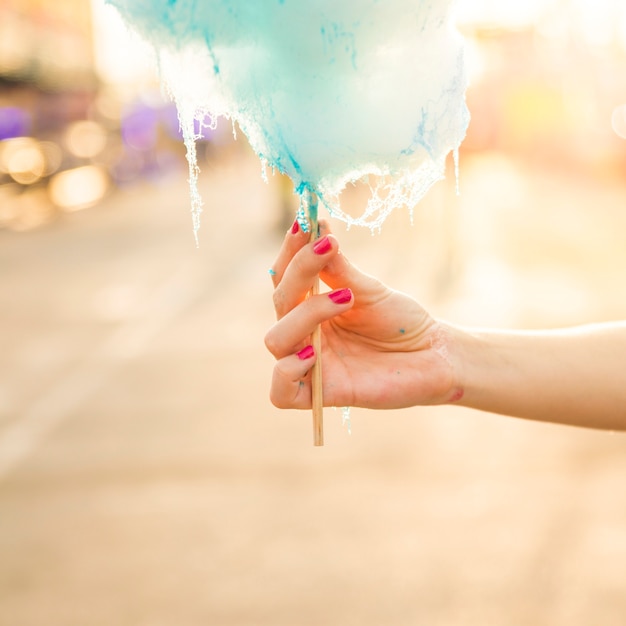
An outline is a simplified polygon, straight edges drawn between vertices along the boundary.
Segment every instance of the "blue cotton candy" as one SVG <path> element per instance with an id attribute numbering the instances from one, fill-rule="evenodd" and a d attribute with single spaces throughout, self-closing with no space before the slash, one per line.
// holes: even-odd
<path id="1" fill-rule="evenodd" d="M 458 149 L 470 120 L 464 97 L 466 86 L 462 41 L 452 24 L 448 0 L 110 0 L 130 26 L 155 47 L 162 75 L 176 102 L 190 158 L 192 188 L 196 175 L 193 120 L 225 116 L 238 123 L 264 164 L 290 176 L 296 189 L 315 191 L 330 213 L 348 222 L 378 227 L 392 208 L 403 205 L 414 206 L 433 183 L 442 177 L 446 155 Z M 372 187 L 372 195 L 362 217 L 353 218 L 342 211 L 338 197 L 347 184 L 365 179 Z M 191 195 L 197 218 L 201 203 L 194 188 Z"/>

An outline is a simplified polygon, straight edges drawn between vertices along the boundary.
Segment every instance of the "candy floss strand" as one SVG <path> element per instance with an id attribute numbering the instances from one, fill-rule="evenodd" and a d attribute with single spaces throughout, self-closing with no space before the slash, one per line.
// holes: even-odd
<path id="1" fill-rule="evenodd" d="M 202 207 L 198 186 L 195 122 L 208 115 L 212 121 L 223 115 L 243 131 L 256 155 L 271 169 L 289 176 L 302 197 L 298 218 L 302 230 L 317 238 L 317 203 L 348 224 L 379 230 L 391 211 L 404 205 L 411 211 L 431 186 L 444 176 L 447 154 L 453 153 L 458 182 L 458 150 L 470 121 L 464 95 L 467 86 L 462 39 L 451 19 L 454 0 L 309 0 L 300 2 L 277 0 L 108 0 L 132 28 L 155 49 L 161 76 L 176 102 L 188 158 L 193 228 L 197 243 Z M 361 182 L 371 191 L 360 217 L 344 212 L 339 201 L 346 186 Z M 313 398 L 316 446 L 323 442 L 321 418 L 321 349 L 318 345 Z"/>
<path id="2" fill-rule="evenodd" d="M 464 100 L 467 83 L 462 39 L 452 21 L 453 0 L 385 0 L 281 2 L 277 0 L 109 0 L 135 30 L 157 50 L 163 80 L 169 85 L 179 107 L 185 108 L 182 118 L 190 164 L 190 183 L 193 188 L 198 175 L 192 146 L 194 133 L 188 123 L 197 111 L 228 117 L 245 133 L 252 148 L 272 168 L 291 177 L 296 188 L 308 183 L 332 215 L 347 222 L 377 230 L 392 210 L 405 205 L 411 210 L 431 186 L 443 176 L 446 155 L 457 149 L 464 137 L 470 117 Z M 376 178 L 371 197 L 360 218 L 343 212 L 339 199 L 347 185 Z M 193 225 L 198 226 L 202 202 L 192 190 Z"/>

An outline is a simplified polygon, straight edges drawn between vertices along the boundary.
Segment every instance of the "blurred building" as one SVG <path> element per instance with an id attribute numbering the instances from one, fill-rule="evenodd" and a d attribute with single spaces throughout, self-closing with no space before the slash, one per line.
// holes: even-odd
<path id="1" fill-rule="evenodd" d="M 44 0 L 0 0 L 0 74 L 3 80 L 35 84 L 43 89 L 76 88 L 92 88 L 94 83 L 91 16 L 90 5 L 83 0 L 56 0 L 52 2 Z"/>
<path id="2" fill-rule="evenodd" d="M 609 0 L 587 2 L 580 0 L 555 0 L 514 8 L 509 2 L 492 3 L 497 19 L 493 19 L 494 12 L 479 10 L 480 3 L 472 4 L 469 0 L 462 3 L 465 8 L 465 21 L 461 27 L 468 41 L 468 54 L 472 76 L 467 96 L 472 118 L 467 138 L 462 147 L 466 151 L 498 150 L 545 167 L 573 169 L 603 176 L 622 176 L 626 171 L 626 123 L 620 121 L 626 109 L 626 4 Z"/>
<path id="3" fill-rule="evenodd" d="M 89 4 L 83 0 L 0 0 L 0 226 L 25 229 L 50 221 L 62 205 L 74 206 L 79 198 L 69 198 L 63 177 L 78 164 L 76 156 L 66 149 L 65 134 L 72 123 L 87 119 L 97 90 L 93 58 L 91 13 Z M 87 174 L 96 185 L 92 193 L 84 193 L 80 204 L 88 203 L 103 192 L 105 178 L 88 169 Z"/>
<path id="4" fill-rule="evenodd" d="M 155 72 L 143 72 L 147 79 L 141 82 L 116 81 L 115 72 L 103 74 L 98 53 L 105 44 L 112 50 L 111 35 L 102 37 L 103 8 L 86 0 L 0 0 L 0 229 L 26 230 L 46 224 L 67 212 L 96 206 L 105 195 L 123 186 L 147 180 L 162 180 L 168 172 L 186 167 L 175 107 L 160 92 Z M 131 55 L 124 38 L 116 36 L 115 44 L 129 59 Z M 208 151 L 200 147 L 201 156 Z"/>

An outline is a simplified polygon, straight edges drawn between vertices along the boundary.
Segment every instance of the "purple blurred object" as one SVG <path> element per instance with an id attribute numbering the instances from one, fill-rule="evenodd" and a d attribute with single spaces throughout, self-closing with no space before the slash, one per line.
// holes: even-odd
<path id="1" fill-rule="evenodd" d="M 28 135 L 31 128 L 31 122 L 30 115 L 24 110 L 17 107 L 0 107 L 0 140 L 9 139 Z"/>
<path id="2" fill-rule="evenodd" d="M 125 144 L 135 149 L 142 151 L 147 151 L 152 149 L 156 146 L 158 135 L 158 114 L 152 107 L 141 104 L 136 104 L 122 117 L 121 127 L 122 137 Z"/>

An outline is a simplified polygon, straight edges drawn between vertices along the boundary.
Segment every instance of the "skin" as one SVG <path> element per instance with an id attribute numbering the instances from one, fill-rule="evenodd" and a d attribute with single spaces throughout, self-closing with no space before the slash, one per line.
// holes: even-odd
<path id="1" fill-rule="evenodd" d="M 414 299 L 387 286 L 353 266 L 341 251 L 327 224 L 322 223 L 323 244 L 309 243 L 309 235 L 296 228 L 288 230 L 273 268 L 274 299 L 277 321 L 265 336 L 266 346 L 276 359 L 270 391 L 271 403 L 280 408 L 308 409 L 311 405 L 311 368 L 318 355 L 297 354 L 309 345 L 311 332 L 320 323 L 322 331 L 324 405 L 391 409 L 411 406 L 453 403 L 486 411 L 530 419 L 604 429 L 626 430 L 626 322 L 530 333 L 464 329 L 433 319 Z M 337 304 L 326 294 L 307 297 L 317 274 L 332 291 L 349 288 L 353 297 L 347 302 Z"/>

